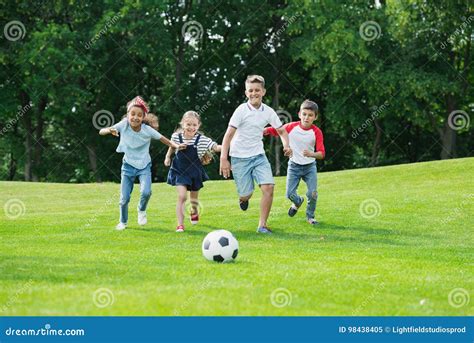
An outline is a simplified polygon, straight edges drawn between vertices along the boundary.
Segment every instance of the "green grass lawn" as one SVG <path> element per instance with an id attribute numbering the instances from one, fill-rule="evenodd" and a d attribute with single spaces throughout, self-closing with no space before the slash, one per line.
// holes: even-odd
<path id="1" fill-rule="evenodd" d="M 0 315 L 332 315 L 473 315 L 473 301 L 468 302 L 473 289 L 474 158 L 367 169 L 320 173 L 317 218 L 322 224 L 314 228 L 305 223 L 303 210 L 292 219 L 287 216 L 288 201 L 284 197 L 285 178 L 277 178 L 274 203 L 269 223 L 275 235 L 266 236 L 255 233 L 258 218 L 260 194 L 256 193 L 247 212 L 240 211 L 233 181 L 209 181 L 200 194 L 203 208 L 201 222 L 196 226 L 187 225 L 185 234 L 175 234 L 175 189 L 165 184 L 153 184 L 153 192 L 148 211 L 149 224 L 143 228 L 136 225 L 136 204 L 138 200 L 138 186 L 134 191 L 130 208 L 129 229 L 119 232 L 113 229 L 118 220 L 119 184 L 54 184 L 11 182 L 0 182 L 0 204 L 15 210 L 13 198 L 24 203 L 24 214 L 15 219 L 1 210 L 0 230 Z M 219 228 L 231 230 L 240 242 L 238 261 L 230 264 L 209 263 L 201 255 L 201 243 L 206 233 Z M 367 199 L 376 205 L 374 218 L 369 207 L 367 215 L 361 215 L 360 206 Z"/>

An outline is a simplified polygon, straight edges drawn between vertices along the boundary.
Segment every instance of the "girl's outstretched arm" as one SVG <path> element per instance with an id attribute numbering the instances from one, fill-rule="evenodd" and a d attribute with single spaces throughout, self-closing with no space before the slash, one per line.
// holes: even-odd
<path id="1" fill-rule="evenodd" d="M 118 130 L 112 127 L 107 127 L 109 128 L 103 128 L 99 131 L 99 135 L 106 135 L 111 134 L 118 137 L 119 135 Z"/>
<path id="2" fill-rule="evenodd" d="M 163 136 L 161 136 L 160 141 L 164 144 L 176 150 L 181 150 L 186 149 L 187 145 L 185 143 L 179 144 L 179 145 L 171 141 L 165 137 Z"/>
<path id="3" fill-rule="evenodd" d="M 175 151 L 176 150 L 171 147 L 169 147 L 167 151 L 164 163 L 165 166 L 169 167 L 171 164 L 171 157 L 172 155 Z"/>

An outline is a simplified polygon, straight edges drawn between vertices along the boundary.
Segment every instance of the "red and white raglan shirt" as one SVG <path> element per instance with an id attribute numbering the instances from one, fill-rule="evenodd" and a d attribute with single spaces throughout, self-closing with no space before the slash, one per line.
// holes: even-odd
<path id="1" fill-rule="evenodd" d="M 307 157 L 303 156 L 303 151 L 308 150 L 312 152 L 321 152 L 324 158 L 325 154 L 322 131 L 317 126 L 313 125 L 307 129 L 303 128 L 300 121 L 285 124 L 284 127 L 288 133 L 289 139 L 289 145 L 293 152 L 293 156 L 289 160 L 300 165 L 306 165 L 315 161 L 315 157 Z M 272 126 L 264 129 L 264 135 L 278 136 L 277 132 Z"/>

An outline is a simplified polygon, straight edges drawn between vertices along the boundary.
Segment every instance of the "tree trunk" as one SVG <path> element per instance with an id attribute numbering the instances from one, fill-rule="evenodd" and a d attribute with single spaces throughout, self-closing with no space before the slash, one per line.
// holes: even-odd
<path id="1" fill-rule="evenodd" d="M 100 176 L 97 172 L 97 160 L 96 149 L 94 145 L 89 144 L 88 146 L 87 144 L 87 149 L 88 153 L 90 168 L 94 175 L 96 182 L 102 182 L 102 180 Z"/>
<path id="2" fill-rule="evenodd" d="M 25 129 L 25 138 L 24 143 L 25 151 L 24 160 L 25 158 L 24 167 L 24 175 L 25 181 L 32 181 L 32 152 L 33 148 L 32 139 L 32 130 L 31 113 L 30 115 L 31 109 L 27 109 L 27 110 L 22 117 L 23 124 Z M 24 109 L 30 102 L 30 99 L 28 94 L 24 91 L 20 91 L 20 95 L 21 103 Z"/>
<path id="3" fill-rule="evenodd" d="M 15 158 L 14 157 L 13 152 L 11 152 L 10 157 L 9 165 L 8 170 L 8 180 L 10 181 L 14 180 L 17 168 L 17 162 Z"/>
<path id="4" fill-rule="evenodd" d="M 44 142 L 43 138 L 44 124 L 44 119 L 43 115 L 47 104 L 47 97 L 42 97 L 39 103 L 36 121 L 35 133 L 34 152 L 34 156 L 32 172 L 32 181 L 38 182 L 40 178 L 40 169 Z"/>
<path id="5" fill-rule="evenodd" d="M 378 119 L 374 119 L 374 122 L 376 130 L 376 134 L 372 151 L 372 155 L 370 165 L 371 167 L 375 166 L 378 162 L 378 157 L 380 149 L 381 140 L 382 132 L 380 125 L 380 121 Z"/>
<path id="6" fill-rule="evenodd" d="M 451 158 L 456 157 L 456 131 L 451 128 L 449 124 L 449 114 L 453 112 L 456 108 L 455 100 L 453 96 L 448 94 L 446 99 L 447 111 L 447 116 L 445 122 L 442 138 L 442 144 L 441 159 L 447 159 Z"/>

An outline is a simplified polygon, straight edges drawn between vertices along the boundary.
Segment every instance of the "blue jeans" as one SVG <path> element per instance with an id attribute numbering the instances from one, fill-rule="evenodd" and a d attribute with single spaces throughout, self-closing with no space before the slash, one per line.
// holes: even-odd
<path id="1" fill-rule="evenodd" d="M 307 184 L 307 191 L 306 195 L 308 200 L 306 211 L 306 218 L 314 218 L 314 214 L 316 209 L 316 205 L 318 196 L 317 189 L 317 171 L 316 162 L 311 163 L 306 165 L 302 165 L 289 161 L 288 164 L 286 191 L 286 197 L 293 202 L 296 206 L 300 206 L 304 199 L 297 194 L 297 189 L 301 179 Z"/>
<path id="2" fill-rule="evenodd" d="M 140 199 L 138 207 L 138 210 L 145 211 L 149 200 L 151 196 L 151 162 L 144 169 L 137 169 L 123 161 L 121 172 L 121 185 L 120 208 L 120 223 L 128 223 L 128 206 L 130 199 L 131 193 L 133 189 L 135 178 L 138 176 L 140 184 Z"/>

